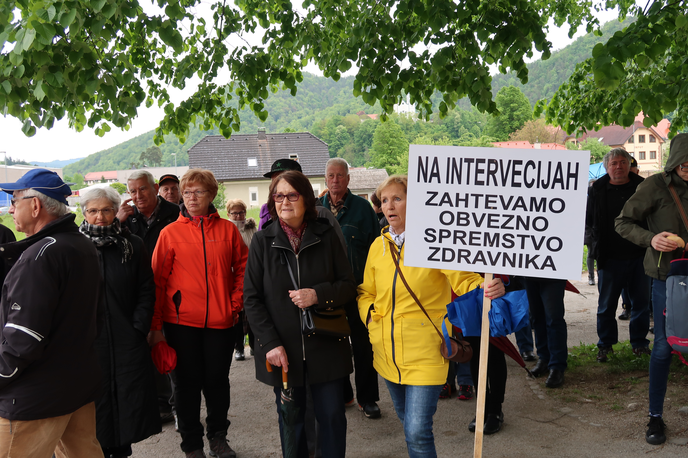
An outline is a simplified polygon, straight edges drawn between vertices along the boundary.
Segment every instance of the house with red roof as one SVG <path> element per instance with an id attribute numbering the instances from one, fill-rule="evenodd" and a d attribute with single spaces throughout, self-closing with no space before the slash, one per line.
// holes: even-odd
<path id="1" fill-rule="evenodd" d="M 671 123 L 664 118 L 657 126 L 645 127 L 643 123 L 644 116 L 642 112 L 637 115 L 633 124 L 627 128 L 615 124 L 603 127 L 596 131 L 589 131 L 577 138 L 570 136 L 565 140 L 577 143 L 587 138 L 597 138 L 600 142 L 613 148 L 622 147 L 637 160 L 642 175 L 648 176 L 662 169 L 663 155 L 668 152 L 666 148 L 668 140 L 667 138 Z"/>
<path id="2" fill-rule="evenodd" d="M 102 182 L 107 183 L 113 183 L 118 181 L 117 170 L 113 171 L 107 171 L 91 172 L 87 173 L 84 177 L 84 182 L 89 185 Z"/>

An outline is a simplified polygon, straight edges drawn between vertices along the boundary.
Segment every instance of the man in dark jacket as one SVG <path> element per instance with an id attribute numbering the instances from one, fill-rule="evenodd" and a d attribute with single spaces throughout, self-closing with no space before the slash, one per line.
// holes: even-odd
<path id="1" fill-rule="evenodd" d="M 655 445 L 663 444 L 666 440 L 665 425 L 662 418 L 664 402 L 672 357 L 672 348 L 667 341 L 664 313 L 667 295 L 666 280 L 671 261 L 682 257 L 683 250 L 669 237 L 678 236 L 688 242 L 688 229 L 682 219 L 677 204 L 672 196 L 670 188 L 674 189 L 678 200 L 684 209 L 688 208 L 688 134 L 683 133 L 675 136 L 671 141 L 669 157 L 663 172 L 650 176 L 638 186 L 636 193 L 626 202 L 621 213 L 616 219 L 616 229 L 619 234 L 628 240 L 646 249 L 644 264 L 645 273 L 652 278 L 652 297 L 655 333 L 654 342 L 650 362 L 649 393 L 649 409 L 650 419 L 646 433 L 646 442 Z"/>
<path id="2" fill-rule="evenodd" d="M 160 233 L 164 227 L 177 220 L 180 211 L 179 206 L 169 202 L 158 195 L 159 185 L 155 183 L 154 177 L 148 171 L 140 170 L 130 175 L 127 180 L 128 191 L 131 197 L 123 202 L 118 210 L 117 217 L 123 225 L 127 226 L 132 233 L 143 239 L 148 252 L 152 256 Z M 133 206 L 128 203 L 133 202 Z"/>
<path id="3" fill-rule="evenodd" d="M 101 380 L 94 345 L 98 330 L 97 316 L 102 289 L 97 252 L 92 243 L 81 234 L 66 206 L 71 190 L 56 173 L 43 169 L 33 169 L 15 183 L 1 183 L 0 189 L 13 194 L 10 210 L 17 229 L 27 235 L 25 240 L 1 245 L 0 252 L 5 259 L 15 263 L 5 279 L 0 306 L 0 422 L 0 456 L 45 457 L 59 447 L 69 456 L 104 457 L 96 437 L 95 400 L 99 394 Z"/>
<path id="4" fill-rule="evenodd" d="M 371 244 L 381 234 L 379 221 L 375 212 L 367 200 L 352 193 L 348 188 L 350 178 L 347 161 L 340 158 L 331 158 L 326 165 L 326 184 L 329 191 L 320 199 L 323 206 L 334 214 L 343 232 L 346 244 L 348 260 L 352 268 L 357 286 L 362 283 L 367 257 Z M 350 326 L 355 369 L 356 397 L 361 411 L 369 418 L 379 418 L 381 414 L 377 403 L 379 396 L 377 373 L 373 366 L 373 354 L 366 327 L 361 322 L 356 301 L 345 305 Z M 353 392 L 349 385 L 345 398 L 353 400 Z"/>
<path id="5" fill-rule="evenodd" d="M 131 197 L 123 202 L 118 210 L 117 217 L 123 226 L 128 227 L 131 233 L 143 239 L 148 255 L 152 256 L 161 231 L 168 225 L 178 219 L 180 211 L 179 206 L 167 201 L 158 195 L 159 187 L 154 178 L 148 171 L 140 170 L 131 174 L 127 180 L 128 191 Z M 173 389 L 169 375 L 163 375 L 155 370 L 155 376 L 161 420 L 164 424 L 174 420 L 173 397 Z M 128 203 L 133 202 L 133 206 Z"/>
<path id="6" fill-rule="evenodd" d="M 592 227 L 592 254 L 598 264 L 598 288 L 599 292 L 597 317 L 598 349 L 597 362 L 607 362 L 609 353 L 613 353 L 612 345 L 618 343 L 618 326 L 615 315 L 621 291 L 625 289 L 630 299 L 631 315 L 629 326 L 630 341 L 635 355 L 650 354 L 646 337 L 649 329 L 650 278 L 644 273 L 643 260 L 645 249 L 621 237 L 614 229 L 614 221 L 621 211 L 625 203 L 636 191 L 643 178 L 630 172 L 631 156 L 622 148 L 615 148 L 605 155 L 603 162 L 607 172 L 589 188 L 586 216 L 586 226 Z"/>

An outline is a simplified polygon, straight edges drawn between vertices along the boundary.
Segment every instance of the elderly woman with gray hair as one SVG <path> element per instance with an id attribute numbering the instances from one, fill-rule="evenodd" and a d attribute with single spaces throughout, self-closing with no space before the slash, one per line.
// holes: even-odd
<path id="1" fill-rule="evenodd" d="M 126 457 L 132 454 L 131 444 L 142 440 L 161 431 L 150 349 L 146 340 L 151 324 L 155 301 L 155 284 L 149 256 L 141 239 L 122 226 L 115 215 L 121 201 L 118 193 L 111 187 L 92 189 L 82 196 L 81 205 L 85 218 L 79 230 L 92 241 L 98 250 L 102 275 L 104 282 L 104 323 L 95 344 L 103 377 L 102 397 L 96 402 L 96 435 L 106 457 Z"/>
<path id="2" fill-rule="evenodd" d="M 243 241 L 247 249 L 250 245 L 253 237 L 258 230 L 256 222 L 254 218 L 246 218 L 247 210 L 246 204 L 240 199 L 232 199 L 227 202 L 226 207 L 229 220 L 238 227 Z M 235 336 L 234 357 L 236 361 L 241 361 L 245 360 L 244 349 L 245 336 L 248 335 L 249 345 L 249 356 L 253 355 L 254 341 L 254 337 L 244 311 L 241 311 L 239 321 L 235 326 Z"/>

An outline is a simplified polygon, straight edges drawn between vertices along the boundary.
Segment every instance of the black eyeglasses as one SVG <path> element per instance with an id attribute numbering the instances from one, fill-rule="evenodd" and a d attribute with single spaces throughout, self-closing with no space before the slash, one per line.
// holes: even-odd
<path id="1" fill-rule="evenodd" d="M 291 202 L 295 202 L 299 200 L 300 196 L 300 194 L 296 192 L 292 192 L 292 193 L 285 194 L 287 195 L 281 193 L 273 194 L 273 200 L 278 203 L 282 203 L 284 201 L 285 197 Z"/>
<path id="2" fill-rule="evenodd" d="M 10 201 L 12 206 L 16 207 L 17 200 L 22 200 L 31 199 L 37 196 L 22 196 L 24 197 L 16 198 L 12 198 Z"/>

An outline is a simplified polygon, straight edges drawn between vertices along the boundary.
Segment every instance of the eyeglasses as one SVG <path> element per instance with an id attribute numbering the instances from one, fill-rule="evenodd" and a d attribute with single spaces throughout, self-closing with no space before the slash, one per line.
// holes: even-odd
<path id="1" fill-rule="evenodd" d="M 22 200 L 31 199 L 37 196 L 22 196 L 24 197 L 17 198 L 13 198 L 10 200 L 11 206 L 17 207 L 16 206 L 16 204 L 18 200 Z"/>
<path id="2" fill-rule="evenodd" d="M 198 198 L 200 198 L 208 192 L 207 190 L 197 190 L 195 191 L 184 191 L 182 194 L 184 198 L 189 198 L 193 195 L 194 195 Z"/>
<path id="3" fill-rule="evenodd" d="M 246 211 L 240 211 L 238 212 L 230 212 L 229 214 L 233 216 L 240 216 L 246 214 Z"/>
<path id="4" fill-rule="evenodd" d="M 688 166 L 685 166 L 682 164 L 679 165 L 681 171 L 688 171 Z"/>
<path id="5" fill-rule="evenodd" d="M 295 202 L 299 200 L 300 196 L 300 194 L 296 192 L 292 192 L 285 195 L 286 194 L 276 193 L 278 194 L 273 194 L 273 200 L 278 203 L 282 203 L 284 201 L 285 197 L 291 202 Z"/>
<path id="6" fill-rule="evenodd" d="M 99 213 L 106 217 L 110 216 L 114 213 L 114 209 L 112 208 L 106 208 L 102 209 L 89 209 L 85 210 L 85 213 L 90 216 L 95 216 Z"/>

